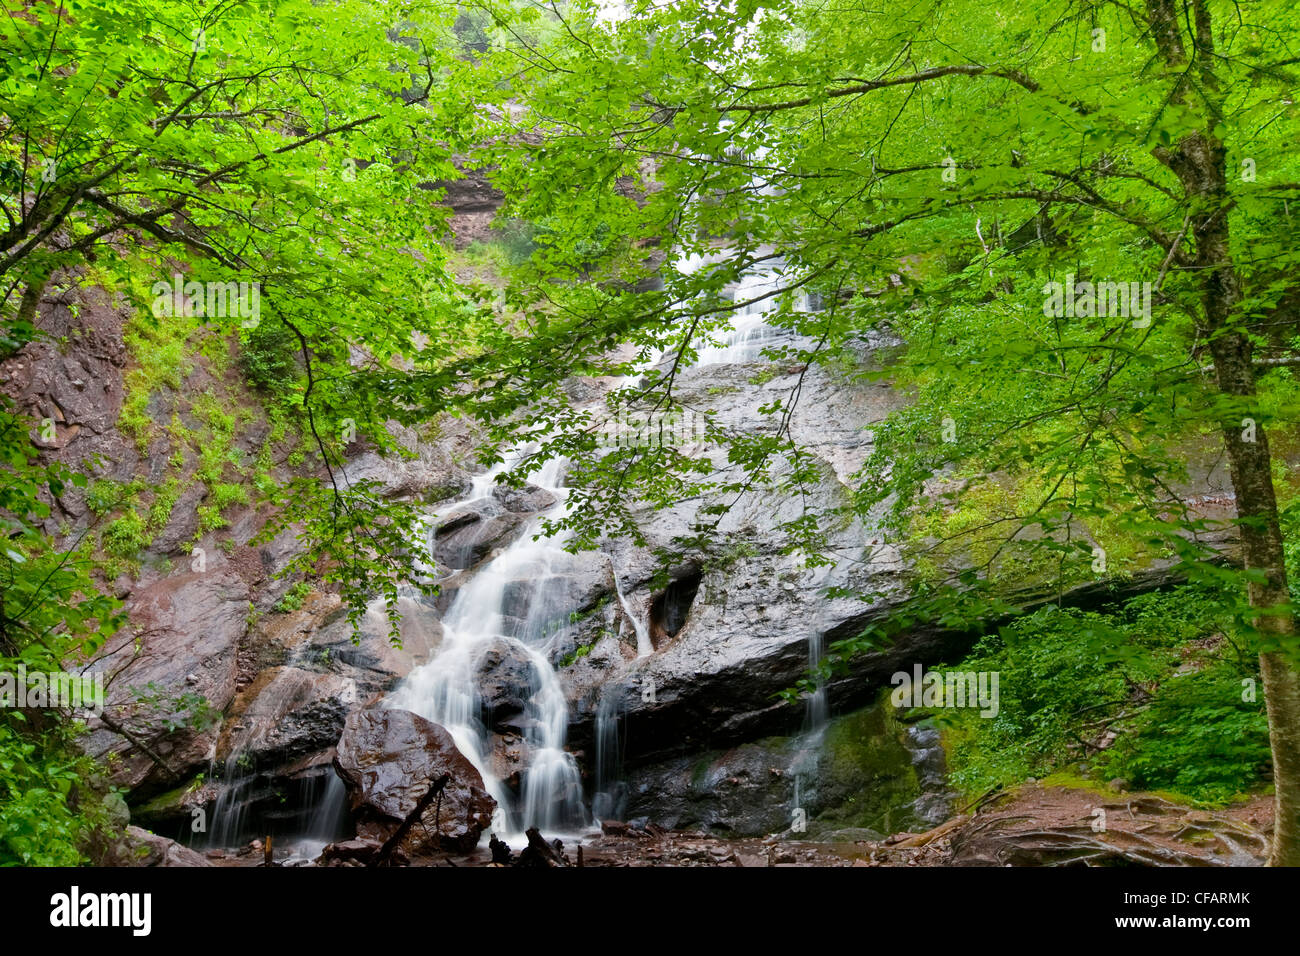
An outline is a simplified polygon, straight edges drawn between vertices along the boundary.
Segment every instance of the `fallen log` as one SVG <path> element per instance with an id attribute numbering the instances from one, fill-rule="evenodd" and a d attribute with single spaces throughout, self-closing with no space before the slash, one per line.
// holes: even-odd
<path id="1" fill-rule="evenodd" d="M 431 786 L 381 847 L 369 865 L 374 866 L 386 865 L 394 852 L 415 824 L 421 821 L 424 812 L 433 801 L 438 797 L 440 809 L 441 793 L 451 778 L 449 774 L 444 774 L 432 782 Z M 438 826 L 437 813 L 435 810 L 435 830 Z"/>
<path id="2" fill-rule="evenodd" d="M 889 844 L 891 849 L 902 849 L 922 847 L 958 829 L 971 819 L 970 815 L 960 815 L 926 832 L 912 836 L 898 842 Z"/>
<path id="3" fill-rule="evenodd" d="M 526 834 L 529 843 L 520 854 L 515 865 L 528 868 L 543 868 L 568 866 L 568 861 L 562 855 L 562 845 L 558 839 L 551 844 L 547 844 L 536 827 L 527 829 Z"/>

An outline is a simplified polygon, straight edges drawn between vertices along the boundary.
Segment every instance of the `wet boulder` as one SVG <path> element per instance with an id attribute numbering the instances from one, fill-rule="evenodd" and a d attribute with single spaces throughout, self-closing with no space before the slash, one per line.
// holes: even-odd
<path id="1" fill-rule="evenodd" d="M 557 497 L 546 489 L 530 484 L 526 484 L 522 487 L 516 488 L 498 484 L 491 494 L 508 512 L 523 514 L 535 513 L 545 511 L 557 504 Z"/>
<path id="2" fill-rule="evenodd" d="M 435 782 L 444 775 L 450 776 L 439 799 L 430 803 L 402 840 L 401 849 L 413 854 L 432 850 L 467 852 L 475 848 L 482 832 L 489 827 L 496 803 L 486 790 L 479 772 L 457 749 L 447 730 L 407 710 L 385 709 L 354 712 L 348 716 L 337 750 L 334 767 L 345 782 L 358 839 L 383 842 L 397 832 Z"/>
<path id="3" fill-rule="evenodd" d="M 518 642 L 496 637 L 479 656 L 475 674 L 475 682 L 480 696 L 481 718 L 486 726 L 498 732 L 522 732 L 527 721 L 525 714 L 538 682 L 535 666 L 527 652 Z"/>
<path id="4" fill-rule="evenodd" d="M 501 506 L 491 498 L 461 506 L 447 515 L 435 529 L 433 543 L 435 560 L 442 568 L 465 569 L 474 566 L 495 549 L 514 539 L 524 524 L 524 518 L 517 514 L 501 511 Z"/>

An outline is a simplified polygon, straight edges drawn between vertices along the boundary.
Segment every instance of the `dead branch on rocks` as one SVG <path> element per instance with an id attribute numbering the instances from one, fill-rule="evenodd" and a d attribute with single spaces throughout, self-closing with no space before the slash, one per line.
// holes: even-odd
<path id="1" fill-rule="evenodd" d="M 416 822 L 420 822 L 424 812 L 436 797 L 440 800 L 442 791 L 450 780 L 450 774 L 444 774 L 432 782 L 428 790 L 417 802 L 415 806 L 380 848 L 369 865 L 374 866 L 386 865 L 392 855 Z"/>

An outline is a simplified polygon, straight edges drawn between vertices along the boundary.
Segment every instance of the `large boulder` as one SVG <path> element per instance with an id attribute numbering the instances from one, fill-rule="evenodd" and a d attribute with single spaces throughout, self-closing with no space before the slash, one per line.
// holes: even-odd
<path id="1" fill-rule="evenodd" d="M 523 528 L 526 520 L 520 515 L 504 511 L 503 506 L 493 498 L 483 498 L 464 503 L 445 515 L 435 528 L 433 538 L 434 557 L 439 566 L 446 569 L 466 569 L 474 566 L 496 549 L 512 541 Z"/>
<path id="2" fill-rule="evenodd" d="M 526 484 L 520 488 L 498 485 L 494 487 L 492 495 L 509 512 L 526 514 L 546 511 L 557 503 L 557 497 L 545 489 L 532 484 Z"/>
<path id="3" fill-rule="evenodd" d="M 521 733 L 529 722 L 526 716 L 528 703 L 539 683 L 535 665 L 525 649 L 518 642 L 504 638 L 496 638 L 490 642 L 479 658 L 475 671 L 475 682 L 480 696 L 481 716 L 485 725 L 495 731 Z"/>
<path id="4" fill-rule="evenodd" d="M 489 826 L 496 803 L 486 790 L 478 770 L 459 752 L 446 729 L 406 710 L 381 709 L 349 714 L 336 752 L 335 767 L 347 787 L 358 838 L 382 842 L 388 839 L 411 813 L 434 781 L 446 774 L 451 775 L 439 801 L 432 802 L 421 816 L 421 825 L 411 828 L 400 847 L 411 854 L 436 849 L 467 853 L 477 845 L 481 833 Z"/>
<path id="5" fill-rule="evenodd" d="M 147 867 L 209 867 L 214 865 L 202 855 L 170 839 L 135 826 L 128 826 L 125 833 L 125 839 L 122 843 L 120 859 L 113 861 L 112 865 Z"/>

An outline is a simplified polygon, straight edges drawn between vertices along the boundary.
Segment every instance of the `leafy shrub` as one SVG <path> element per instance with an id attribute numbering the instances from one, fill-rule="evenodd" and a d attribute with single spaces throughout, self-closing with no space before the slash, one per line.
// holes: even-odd
<path id="1" fill-rule="evenodd" d="M 227 526 L 228 522 L 221 514 L 218 508 L 210 506 L 199 506 L 196 510 L 198 520 L 199 534 L 205 534 Z"/>
<path id="2" fill-rule="evenodd" d="M 936 709 L 928 712 L 945 733 L 953 782 L 970 794 L 1047 775 L 1068 764 L 1083 764 L 1088 774 L 1099 779 L 1122 777 L 1138 788 L 1172 790 L 1199 801 L 1215 804 L 1266 782 L 1270 768 L 1266 717 L 1262 700 L 1243 701 L 1243 679 L 1258 679 L 1254 658 L 1222 635 L 1232 636 L 1230 598 L 1205 589 L 1188 587 L 1168 593 L 1147 594 L 1105 613 L 1047 607 L 982 639 L 965 659 L 945 669 L 999 673 L 999 708 L 996 717 L 982 719 L 975 710 Z M 1107 728 L 1119 734 L 1112 746 L 1098 750 L 1088 744 Z"/>
<path id="3" fill-rule="evenodd" d="M 101 546 L 107 555 L 126 559 L 133 558 L 149 544 L 150 538 L 148 534 L 145 519 L 133 510 L 129 510 L 110 524 L 103 532 L 101 538 Z"/>
<path id="4" fill-rule="evenodd" d="M 181 492 L 181 486 L 179 480 L 174 476 L 167 479 L 157 490 L 148 514 L 147 525 L 150 530 L 156 533 L 164 529 L 169 522 L 173 510 Z"/>
<path id="5" fill-rule="evenodd" d="M 89 762 L 70 757 L 69 742 L 58 729 L 34 731 L 19 719 L 23 713 L 14 711 L 0 719 L 0 865 L 49 866 L 73 866 L 85 862 L 81 847 L 90 827 L 89 821 L 74 809 L 72 798 Z"/>
<path id="6" fill-rule="evenodd" d="M 236 504 L 245 505 L 249 503 L 248 491 L 242 484 L 228 483 L 218 483 L 212 487 L 211 498 L 212 506 L 223 512 L 228 508 Z"/>
<path id="7" fill-rule="evenodd" d="M 284 596 L 278 601 L 273 610 L 280 613 L 287 613 L 300 609 L 306 597 L 312 591 L 309 583 L 305 581 L 300 581 L 291 586 Z"/>
<path id="8" fill-rule="evenodd" d="M 298 374 L 298 344 L 284 326 L 276 322 L 262 322 L 241 333 L 240 365 L 248 382 L 256 388 L 269 393 L 280 393 L 293 384 Z"/>
<path id="9" fill-rule="evenodd" d="M 104 515 L 120 504 L 124 496 L 122 486 L 117 482 L 110 479 L 97 479 L 91 483 L 85 494 L 86 505 L 95 515 Z"/>

